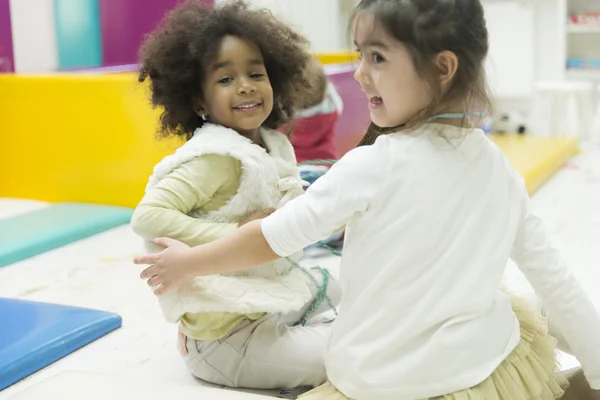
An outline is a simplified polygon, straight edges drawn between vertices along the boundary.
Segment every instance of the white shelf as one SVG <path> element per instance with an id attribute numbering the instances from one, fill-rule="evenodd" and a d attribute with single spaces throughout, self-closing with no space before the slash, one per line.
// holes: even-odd
<path id="1" fill-rule="evenodd" d="M 600 33 L 600 25 L 586 25 L 568 24 L 567 27 L 567 32 L 570 33 L 574 34 L 579 33 Z"/>
<path id="2" fill-rule="evenodd" d="M 600 69 L 583 69 L 571 68 L 567 70 L 567 78 L 574 80 L 585 80 L 600 81 Z"/>

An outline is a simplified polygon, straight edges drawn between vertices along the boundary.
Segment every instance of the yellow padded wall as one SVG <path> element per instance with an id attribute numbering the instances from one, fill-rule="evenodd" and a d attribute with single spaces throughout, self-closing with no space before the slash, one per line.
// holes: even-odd
<path id="1" fill-rule="evenodd" d="M 159 113 L 148 105 L 146 86 L 137 83 L 133 74 L 92 75 L 72 75 L 36 76 L 0 75 L 0 170 L 4 172 L 0 184 L 0 197 L 27 198 L 52 202 L 71 201 L 135 207 L 142 195 L 145 185 L 154 165 L 165 155 L 170 153 L 179 145 L 176 140 L 156 142 L 154 138 Z"/>

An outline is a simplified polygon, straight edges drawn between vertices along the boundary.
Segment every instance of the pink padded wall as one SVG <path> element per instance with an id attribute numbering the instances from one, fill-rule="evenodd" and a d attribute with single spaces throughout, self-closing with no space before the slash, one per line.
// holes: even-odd
<path id="1" fill-rule="evenodd" d="M 135 63 L 137 59 L 138 50 L 144 35 L 152 31 L 167 11 L 176 6 L 182 0 L 100 0 L 100 11 L 103 53 L 103 64 L 107 66 Z M 208 4 L 213 5 L 213 0 L 203 0 Z"/>

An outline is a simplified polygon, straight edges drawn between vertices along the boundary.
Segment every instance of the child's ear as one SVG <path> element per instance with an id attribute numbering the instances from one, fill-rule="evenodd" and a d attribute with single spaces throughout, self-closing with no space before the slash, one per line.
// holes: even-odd
<path id="1" fill-rule="evenodd" d="M 199 114 L 203 112 L 205 109 L 205 108 L 202 101 L 198 99 L 196 100 L 194 100 L 194 111 Z"/>
<path id="2" fill-rule="evenodd" d="M 453 52 L 449 51 L 443 51 L 438 53 L 436 57 L 436 67 L 438 71 L 441 85 L 445 89 L 455 76 L 458 68 L 458 58 Z"/>
<path id="3" fill-rule="evenodd" d="M 202 117 L 202 119 L 206 119 L 206 110 L 204 106 L 200 100 L 198 100 L 194 102 L 194 110 L 196 113 L 198 115 Z"/>

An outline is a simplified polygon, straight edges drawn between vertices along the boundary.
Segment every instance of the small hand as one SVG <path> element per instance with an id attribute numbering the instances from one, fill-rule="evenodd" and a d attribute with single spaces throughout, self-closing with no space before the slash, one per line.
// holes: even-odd
<path id="1" fill-rule="evenodd" d="M 161 238 L 153 241 L 166 249 L 158 253 L 140 256 L 134 259 L 134 264 L 153 264 L 141 273 L 140 278 L 149 280 L 147 282 L 150 287 L 158 287 L 153 293 L 160 295 L 179 286 L 186 281 L 191 278 L 190 268 L 187 262 L 186 256 L 189 250 L 189 246 L 176 240 L 167 238 Z"/>
<path id="2" fill-rule="evenodd" d="M 252 221 L 254 220 L 261 219 L 265 218 L 271 214 L 276 210 L 272 208 L 271 208 L 253 213 L 249 215 L 243 220 L 238 223 L 240 227 L 247 223 Z"/>

